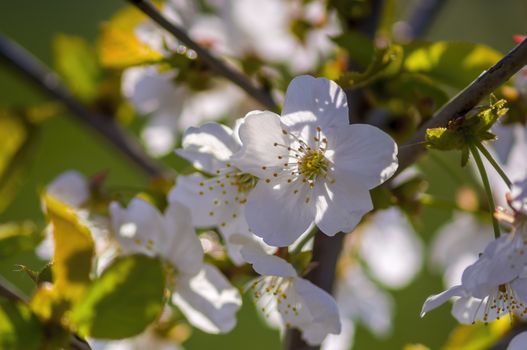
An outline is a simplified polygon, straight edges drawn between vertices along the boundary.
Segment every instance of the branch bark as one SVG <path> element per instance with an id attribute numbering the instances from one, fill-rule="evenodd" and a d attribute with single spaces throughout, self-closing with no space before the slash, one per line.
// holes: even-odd
<path id="1" fill-rule="evenodd" d="M 212 55 L 209 51 L 202 47 L 188 36 L 184 29 L 177 25 L 167 20 L 157 9 L 152 3 L 147 0 L 126 0 L 135 6 L 154 21 L 160 26 L 189 48 L 195 51 L 200 59 L 212 70 L 217 74 L 229 80 L 246 92 L 257 101 L 267 108 L 274 111 L 278 110 L 277 106 L 269 92 L 255 86 L 246 76 L 232 68 L 219 59 Z"/>
<path id="2" fill-rule="evenodd" d="M 418 160 L 418 159 L 426 150 L 424 143 L 426 130 L 430 128 L 439 127 L 446 127 L 449 121 L 465 114 L 479 103 L 483 98 L 487 96 L 512 77 L 518 71 L 527 64 L 527 40 L 525 40 L 514 48 L 498 62 L 493 66 L 483 73 L 467 87 L 446 104 L 430 119 L 419 128 L 414 134 L 411 139 L 400 147 L 399 157 L 399 167 L 397 173 L 399 173 Z"/>
<path id="3" fill-rule="evenodd" d="M 149 176 L 154 177 L 160 177 L 165 175 L 169 172 L 147 155 L 133 137 L 120 128 L 113 120 L 110 116 L 101 115 L 90 111 L 77 100 L 67 89 L 56 74 L 39 61 L 30 53 L 23 48 L 6 37 L 0 35 L 0 57 L 22 75 L 30 80 L 38 87 L 51 96 L 62 102 L 72 114 L 69 115 L 75 118 L 83 124 L 88 126 L 104 138 Z"/>

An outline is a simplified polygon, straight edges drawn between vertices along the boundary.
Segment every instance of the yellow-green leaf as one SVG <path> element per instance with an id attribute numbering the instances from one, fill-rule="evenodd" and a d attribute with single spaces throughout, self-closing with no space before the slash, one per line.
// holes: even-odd
<path id="1" fill-rule="evenodd" d="M 48 217 L 52 226 L 54 243 L 54 252 L 52 270 L 54 285 L 56 290 L 63 298 L 73 302 L 77 301 L 81 298 L 90 282 L 90 274 L 92 267 L 92 261 L 94 253 L 94 243 L 89 229 L 79 218 L 75 210 L 69 207 L 55 198 L 49 195 L 45 195 L 43 199 L 46 209 Z"/>
<path id="2" fill-rule="evenodd" d="M 461 42 L 452 42 L 440 41 L 432 43 L 423 43 L 413 44 L 405 47 L 406 56 L 404 60 L 403 67 L 407 72 L 421 73 L 426 75 L 438 82 L 456 89 L 461 89 L 465 87 L 482 73 L 496 63 L 503 56 L 499 52 L 485 45 Z"/>
<path id="3" fill-rule="evenodd" d="M 27 168 L 37 137 L 36 133 L 37 129 L 25 121 L 22 117 L 7 111 L 0 111 L 0 212 L 2 212 L 10 203 L 23 181 L 25 172 Z"/>
<path id="4" fill-rule="evenodd" d="M 148 257 L 144 255 L 132 255 L 116 259 L 90 287 L 82 301 L 77 304 L 71 313 L 71 320 L 78 332 L 85 336 L 108 339 L 119 339 L 133 336 L 140 333 L 158 317 L 163 308 L 164 300 L 165 275 L 162 263 L 159 259 Z"/>
<path id="5" fill-rule="evenodd" d="M 157 61 L 163 58 L 162 54 L 141 41 L 135 36 L 134 31 L 135 27 L 145 20 L 145 17 L 137 10 L 133 8 L 125 8 L 117 13 L 109 22 L 102 25 L 99 46 L 99 57 L 102 65 L 111 68 L 125 68 L 131 66 Z"/>
<path id="6" fill-rule="evenodd" d="M 57 70 L 64 80 L 66 84 L 75 95 L 86 102 L 92 102 L 97 96 L 101 75 L 101 71 L 99 67 L 95 50 L 81 37 L 71 36 L 63 34 L 57 34 L 53 40 L 53 47 L 55 63 Z"/>

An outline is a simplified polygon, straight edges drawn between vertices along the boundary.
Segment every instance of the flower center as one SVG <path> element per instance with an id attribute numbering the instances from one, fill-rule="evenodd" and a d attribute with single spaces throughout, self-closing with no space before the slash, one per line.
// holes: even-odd
<path id="1" fill-rule="evenodd" d="M 258 178 L 248 173 L 236 173 L 232 175 L 232 180 L 231 184 L 237 187 L 238 191 L 239 192 L 244 193 L 248 192 L 255 187 L 258 181 Z"/>
<path id="2" fill-rule="evenodd" d="M 302 157 L 298 162 L 298 168 L 299 172 L 302 176 L 308 180 L 313 181 L 317 179 L 321 175 L 325 175 L 328 169 L 329 164 L 322 150 L 318 149 L 319 150 L 308 150 Z"/>

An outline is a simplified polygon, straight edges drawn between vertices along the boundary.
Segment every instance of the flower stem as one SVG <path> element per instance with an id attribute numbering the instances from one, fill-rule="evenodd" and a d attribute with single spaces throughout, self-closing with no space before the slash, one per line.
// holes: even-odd
<path id="1" fill-rule="evenodd" d="M 498 173 L 507 185 L 509 189 L 512 187 L 512 183 L 501 167 L 486 148 L 480 143 L 476 143 L 476 146 L 478 149 L 484 156 Z"/>
<path id="2" fill-rule="evenodd" d="M 294 255 L 299 254 L 304 246 L 314 237 L 316 230 L 317 229 L 312 229 L 308 234 L 303 237 L 301 241 L 297 244 L 292 253 Z"/>
<path id="3" fill-rule="evenodd" d="M 495 209 L 494 199 L 493 198 L 487 174 L 482 160 L 477 148 L 474 144 L 469 144 L 470 150 L 474 158 L 480 174 L 484 187 L 487 197 L 489 208 L 491 215 L 494 232 L 494 235 L 496 239 L 500 236 L 500 230 L 499 225 L 497 220 L 494 216 L 493 213 Z"/>

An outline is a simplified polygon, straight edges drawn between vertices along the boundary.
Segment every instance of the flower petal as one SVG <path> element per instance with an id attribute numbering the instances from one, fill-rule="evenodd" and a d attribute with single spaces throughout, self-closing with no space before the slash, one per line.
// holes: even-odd
<path id="1" fill-rule="evenodd" d="M 198 128 L 194 127 L 187 129 L 183 138 L 183 149 L 176 150 L 177 154 L 191 162 L 195 168 L 207 172 L 211 174 L 215 174 L 217 170 L 223 169 L 233 153 L 237 151 L 240 146 L 236 141 L 230 128 L 220 124 L 211 122 L 203 125 Z"/>
<path id="2" fill-rule="evenodd" d="M 282 122 L 293 130 L 298 130 L 306 124 L 310 124 L 313 133 L 317 127 L 321 127 L 324 130 L 333 127 L 345 126 L 349 124 L 348 115 L 348 110 L 346 96 L 343 90 L 334 82 L 325 78 L 316 78 L 307 75 L 303 75 L 294 78 L 290 83 L 288 87 L 282 112 Z M 307 135 L 310 137 L 315 135 Z"/>
<path id="3" fill-rule="evenodd" d="M 334 184 L 322 183 L 317 183 L 315 188 L 316 192 L 316 215 L 315 222 L 318 228 L 328 236 L 332 236 L 341 231 L 346 233 L 352 231 L 360 221 L 365 214 L 373 209 L 370 194 L 367 188 L 362 186 L 358 183 L 349 180 L 343 181 L 344 177 L 339 175 L 335 174 L 336 180 Z"/>
<path id="4" fill-rule="evenodd" d="M 192 220 L 194 226 L 203 228 L 215 226 L 219 226 L 223 223 L 227 223 L 233 219 L 233 214 L 238 217 L 239 204 L 235 202 L 235 198 L 239 195 L 237 188 L 228 184 L 223 187 L 217 184 L 216 180 L 223 181 L 223 178 L 217 177 L 208 179 L 200 174 L 194 174 L 187 176 L 179 176 L 175 185 L 169 194 L 169 202 L 177 201 L 186 205 L 192 211 Z"/>
<path id="5" fill-rule="evenodd" d="M 313 318 L 305 324 L 297 325 L 301 330 L 303 339 L 310 345 L 317 345 L 321 344 L 328 334 L 339 334 L 341 330 L 339 311 L 336 303 L 333 297 L 329 294 L 309 281 L 298 277 L 292 285 L 297 294 L 302 300 L 300 312 L 305 308 Z"/>
<path id="6" fill-rule="evenodd" d="M 163 239 L 164 234 L 161 214 L 155 207 L 141 199 L 135 198 L 129 203 L 128 208 L 123 208 L 116 202 L 111 203 L 110 208 L 112 223 L 112 227 L 116 238 L 127 253 L 133 253 L 137 252 L 152 256 L 155 255 L 156 249 L 159 241 Z"/>
<path id="7" fill-rule="evenodd" d="M 90 195 L 89 186 L 88 182 L 85 176 L 76 171 L 66 171 L 57 177 L 47 186 L 46 191 L 50 194 L 66 204 L 77 208 L 87 201 Z"/>
<path id="8" fill-rule="evenodd" d="M 250 193 L 245 208 L 246 220 L 252 232 L 263 239 L 265 243 L 274 246 L 287 246 L 291 244 L 304 232 L 309 228 L 312 223 L 315 216 L 315 205 L 309 187 L 295 182 L 277 187 L 273 187 L 269 184 L 260 181 Z M 306 199 L 311 197 L 311 201 Z"/>
<path id="9" fill-rule="evenodd" d="M 289 141 L 283 133 L 284 126 L 282 124 L 278 115 L 274 113 L 266 111 L 263 112 L 255 111 L 248 114 L 239 128 L 239 136 L 242 143 L 242 148 L 232 158 L 234 165 L 243 171 L 254 175 L 263 178 L 267 177 L 274 167 L 280 171 L 283 167 L 283 161 L 278 156 L 288 159 L 288 151 Z"/>
<path id="10" fill-rule="evenodd" d="M 424 317 L 426 313 L 440 306 L 446 302 L 452 297 L 457 296 L 465 296 L 466 292 L 463 287 L 464 286 L 459 285 L 451 288 L 439 294 L 428 297 L 424 303 L 421 312 L 421 317 Z"/>
<path id="11" fill-rule="evenodd" d="M 360 181 L 369 189 L 374 188 L 385 181 L 392 176 L 398 167 L 397 152 L 397 146 L 393 139 L 387 134 L 374 126 L 363 124 L 355 124 L 347 126 L 333 129 L 329 132 L 327 132 L 328 148 L 334 150 L 333 161 L 337 170 L 350 173 L 352 177 Z"/>
<path id="12" fill-rule="evenodd" d="M 185 278 L 180 278 L 176 283 L 177 290 L 172 296 L 172 300 L 178 307 L 192 325 L 206 332 L 215 334 L 228 332 L 233 329 L 236 323 L 236 314 L 241 305 L 241 298 L 238 290 L 229 283 L 229 282 L 215 266 L 209 264 L 205 264 L 202 270 L 195 276 L 189 279 Z"/>
<path id="13" fill-rule="evenodd" d="M 283 259 L 275 255 L 269 255 L 259 246 L 257 246 L 255 242 L 251 242 L 248 244 L 243 245 L 240 251 L 244 259 L 250 264 L 257 273 L 263 276 L 295 277 L 297 276 L 297 272 L 292 265 Z"/>
<path id="14" fill-rule="evenodd" d="M 163 221 L 166 236 L 159 249 L 162 256 L 170 261 L 179 272 L 193 275 L 199 272 L 202 266 L 203 256 L 204 253 L 200 242 L 192 225 L 191 214 L 190 210 L 185 206 L 177 202 L 171 202 L 165 212 Z"/>
<path id="15" fill-rule="evenodd" d="M 512 339 L 507 348 L 507 350 L 523 350 L 527 348 L 527 332 L 521 332 Z"/>

